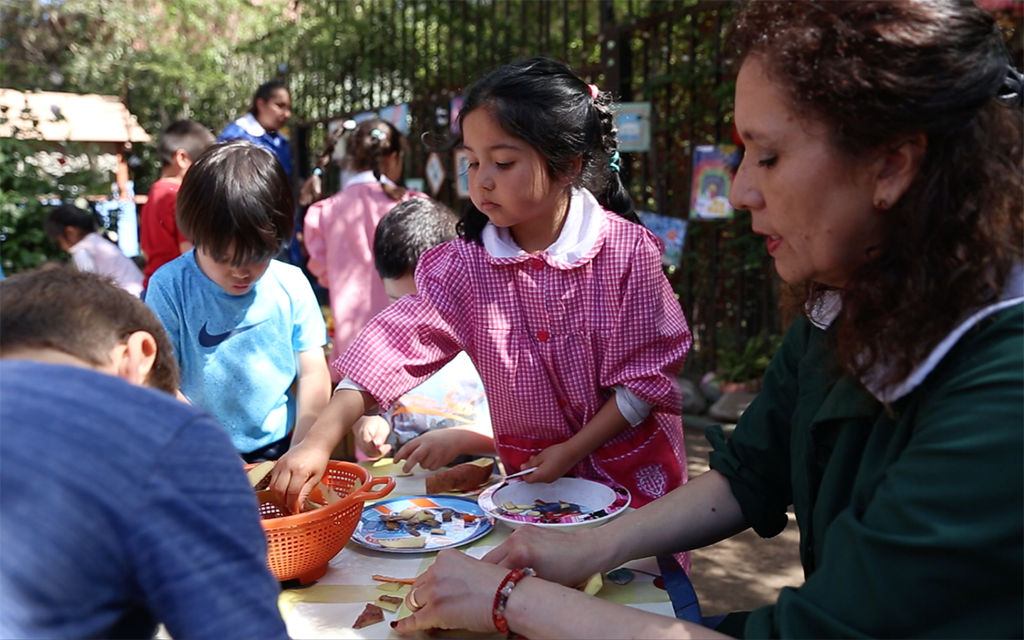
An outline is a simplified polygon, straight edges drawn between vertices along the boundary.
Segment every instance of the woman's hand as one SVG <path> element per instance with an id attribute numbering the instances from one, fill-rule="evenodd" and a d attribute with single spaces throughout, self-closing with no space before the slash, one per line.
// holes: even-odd
<path id="1" fill-rule="evenodd" d="M 548 447 L 528 460 L 523 466 L 523 468 L 537 467 L 537 470 L 523 477 L 528 484 L 537 482 L 550 483 L 562 477 L 572 469 L 584 456 L 579 455 L 571 441 L 569 441 Z"/>
<path id="2" fill-rule="evenodd" d="M 278 460 L 271 474 L 270 487 L 293 513 L 299 513 L 310 492 L 320 481 L 325 473 L 330 454 L 322 452 L 305 440 L 286 453 Z"/>
<path id="3" fill-rule="evenodd" d="M 462 629 L 481 632 L 495 632 L 491 610 L 498 587 L 509 570 L 479 561 L 457 550 L 444 550 L 439 553 L 433 565 L 417 578 L 405 600 L 413 614 L 397 622 L 396 632 L 404 634 L 431 629 Z"/>
<path id="4" fill-rule="evenodd" d="M 391 427 L 387 420 L 378 416 L 367 416 L 360 419 L 353 428 L 354 440 L 356 445 L 363 454 L 371 458 L 377 458 L 386 454 L 391 451 L 392 445 L 385 443 L 391 432 Z"/>
<path id="5" fill-rule="evenodd" d="M 408 474 L 417 463 L 423 468 L 431 471 L 439 469 L 446 465 L 459 456 L 471 452 L 465 446 L 465 432 L 456 428 L 448 428 L 428 431 L 418 436 L 402 446 L 394 457 L 395 463 L 406 459 L 403 471 Z"/>
<path id="6" fill-rule="evenodd" d="M 538 576 L 546 580 L 575 588 L 595 573 L 609 569 L 599 538 L 591 533 L 597 529 L 579 529 L 572 532 L 526 525 L 519 528 L 504 542 L 481 558 L 484 562 L 496 564 L 509 569 L 529 566 L 536 570 Z"/>

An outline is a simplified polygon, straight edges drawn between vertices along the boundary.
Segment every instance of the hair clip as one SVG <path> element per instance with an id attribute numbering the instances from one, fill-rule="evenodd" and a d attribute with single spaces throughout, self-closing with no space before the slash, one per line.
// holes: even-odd
<path id="1" fill-rule="evenodd" d="M 597 100 L 599 94 L 599 90 L 596 84 L 587 84 L 590 91 L 591 99 Z"/>
<path id="2" fill-rule="evenodd" d="M 1005 104 L 1012 107 L 1024 107 L 1024 76 L 1010 64 L 1008 62 L 1005 77 L 1000 87 L 997 92 L 996 97 Z"/>
<path id="3" fill-rule="evenodd" d="M 379 129 L 374 129 L 370 130 L 370 134 L 377 139 L 382 142 L 387 139 L 387 135 Z"/>
<path id="4" fill-rule="evenodd" d="M 617 173 L 621 171 L 620 156 L 619 151 L 614 151 L 610 158 L 609 165 L 610 170 Z"/>

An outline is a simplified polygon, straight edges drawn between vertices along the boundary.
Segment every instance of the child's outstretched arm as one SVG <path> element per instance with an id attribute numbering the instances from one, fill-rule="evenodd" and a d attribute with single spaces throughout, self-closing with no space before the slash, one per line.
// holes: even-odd
<path id="1" fill-rule="evenodd" d="M 272 473 L 270 486 L 287 505 L 297 507 L 303 504 L 310 491 L 322 478 L 331 454 L 355 423 L 377 402 L 368 392 L 351 389 L 342 389 L 337 391 L 304 438 L 278 461 Z"/>
<path id="2" fill-rule="evenodd" d="M 325 354 L 322 347 L 316 348 L 298 353 L 298 373 L 296 393 L 297 415 L 292 441 L 296 443 L 303 439 L 329 402 L 331 393 L 331 382 Z"/>
<path id="3" fill-rule="evenodd" d="M 565 442 L 549 447 L 533 457 L 524 464 L 525 468 L 537 466 L 537 470 L 523 477 L 527 483 L 539 482 L 551 482 L 563 476 L 578 463 L 631 425 L 618 407 L 614 394 L 582 429 Z"/>
<path id="4" fill-rule="evenodd" d="M 433 471 L 445 466 L 460 455 L 495 455 L 493 432 L 489 425 L 472 424 L 428 431 L 406 443 L 397 453 L 394 458 L 395 462 L 406 460 L 403 471 L 407 473 L 418 463 L 422 468 Z"/>

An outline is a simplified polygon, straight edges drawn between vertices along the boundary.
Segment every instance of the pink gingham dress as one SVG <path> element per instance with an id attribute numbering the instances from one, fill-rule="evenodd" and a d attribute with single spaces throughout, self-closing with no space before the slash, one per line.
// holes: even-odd
<path id="1" fill-rule="evenodd" d="M 681 421 L 681 394 L 676 379 L 692 341 L 686 321 L 661 268 L 659 243 L 653 233 L 603 209 L 588 191 L 576 191 L 562 235 L 579 233 L 585 253 L 567 252 L 569 263 L 555 258 L 547 251 L 531 255 L 521 251 L 496 251 L 459 239 L 436 247 L 423 255 L 416 272 L 417 295 L 405 296 L 375 317 L 334 366 L 368 391 L 385 409 L 465 349 L 481 374 L 490 405 L 496 448 L 509 473 L 520 469 L 526 460 L 549 446 L 566 441 L 581 429 L 621 387 L 652 406 L 648 415 L 638 425 L 629 427 L 574 467 L 572 476 L 615 482 L 631 490 L 634 506 L 641 506 L 686 482 L 686 464 Z M 484 233 L 485 246 L 501 232 L 489 224 Z"/>
<path id="2" fill-rule="evenodd" d="M 400 201 L 396 201 L 386 194 L 372 172 L 367 171 L 356 175 L 342 191 L 309 207 L 304 217 L 304 243 L 309 256 L 307 267 L 328 290 L 334 325 L 332 358 L 339 357 L 371 318 L 388 305 L 388 298 L 374 264 L 373 249 L 375 230 L 381 218 L 400 202 L 412 197 L 425 197 L 424 193 L 408 190 Z"/>

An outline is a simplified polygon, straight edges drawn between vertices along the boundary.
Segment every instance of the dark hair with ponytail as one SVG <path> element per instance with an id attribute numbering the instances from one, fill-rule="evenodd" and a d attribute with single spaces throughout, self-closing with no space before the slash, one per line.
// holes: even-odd
<path id="1" fill-rule="evenodd" d="M 348 120 L 341 126 L 329 132 L 311 174 L 302 185 L 299 195 L 299 205 L 305 207 L 319 201 L 322 197 L 322 177 L 324 171 L 330 164 L 337 145 L 343 135 L 354 128 L 354 121 Z"/>
<path id="2" fill-rule="evenodd" d="M 405 152 L 407 145 L 404 137 L 393 124 L 379 118 L 373 118 L 362 121 L 349 136 L 346 146 L 346 163 L 349 169 L 355 171 L 371 170 L 378 181 L 381 176 L 380 162 L 382 158 L 396 152 Z M 394 200 L 399 200 L 405 195 L 406 189 L 393 185 L 381 183 L 384 192 Z"/>
<path id="3" fill-rule="evenodd" d="M 460 128 L 468 115 L 479 108 L 491 109 L 504 132 L 528 142 L 546 161 L 549 175 L 554 181 L 571 177 L 571 186 L 589 189 L 604 207 L 639 225 L 634 204 L 620 180 L 617 133 L 611 108 L 611 94 L 595 91 L 565 64 L 548 58 L 535 57 L 499 67 L 475 83 L 470 89 L 459 115 Z M 459 226 L 460 235 L 467 240 L 479 242 L 488 218 L 470 204 L 464 213 Z M 579 172 L 574 174 L 577 158 L 582 160 Z M 452 141 L 451 147 L 461 144 L 461 135 Z"/>

